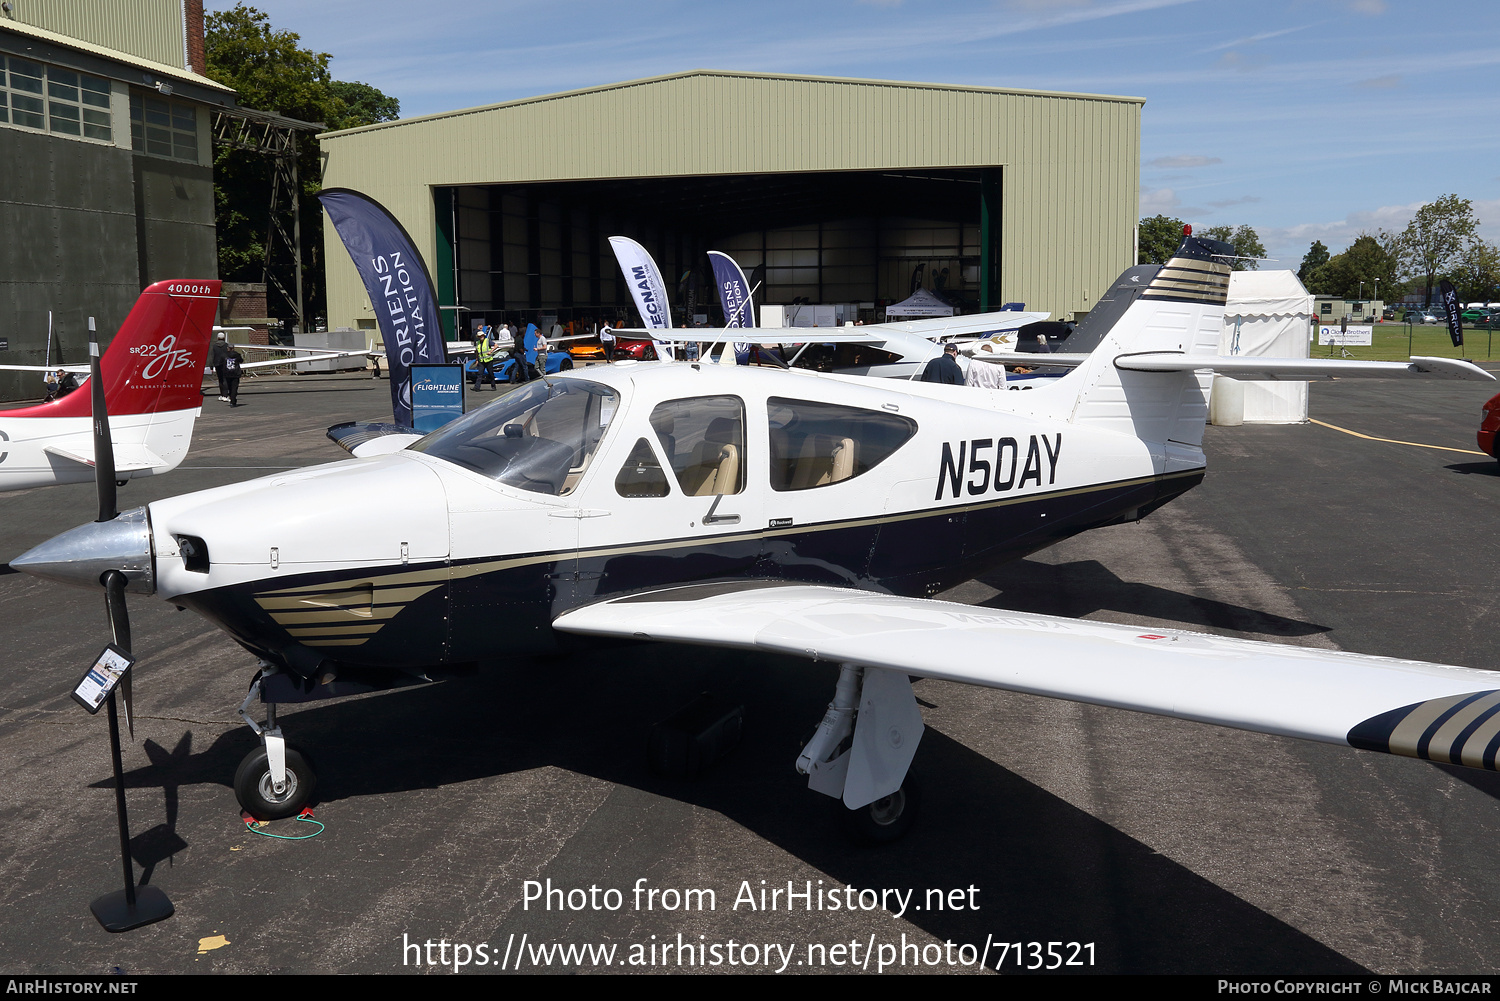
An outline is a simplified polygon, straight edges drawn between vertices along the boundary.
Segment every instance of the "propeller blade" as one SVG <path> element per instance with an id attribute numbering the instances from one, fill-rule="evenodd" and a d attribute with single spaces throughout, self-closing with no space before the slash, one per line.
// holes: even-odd
<path id="1" fill-rule="evenodd" d="M 116 476 L 104 385 L 101 373 L 101 358 L 95 330 L 95 318 L 89 317 L 90 376 L 97 495 L 99 504 L 98 522 L 107 522 L 116 518 Z"/>

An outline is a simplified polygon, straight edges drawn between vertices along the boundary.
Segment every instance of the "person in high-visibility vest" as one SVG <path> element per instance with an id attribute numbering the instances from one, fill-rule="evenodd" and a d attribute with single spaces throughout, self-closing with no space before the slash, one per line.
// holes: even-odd
<path id="1" fill-rule="evenodd" d="M 476 344 L 476 364 L 474 390 L 476 393 L 480 390 L 483 379 L 488 378 L 494 392 L 496 382 L 493 371 L 494 351 L 489 335 L 488 328 L 481 328 Z"/>

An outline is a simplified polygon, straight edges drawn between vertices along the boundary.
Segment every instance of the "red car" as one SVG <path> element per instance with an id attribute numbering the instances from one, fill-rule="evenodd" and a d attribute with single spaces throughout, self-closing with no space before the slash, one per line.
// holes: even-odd
<path id="1" fill-rule="evenodd" d="M 1496 447 L 1497 432 L 1500 432 L 1500 393 L 1486 401 L 1481 411 L 1482 421 L 1477 436 L 1478 445 L 1485 453 L 1498 458 Z"/>
<path id="2" fill-rule="evenodd" d="M 629 340 L 618 338 L 616 347 L 615 356 L 617 360 L 630 359 L 634 360 L 655 361 L 657 357 L 654 346 L 651 341 Z"/>

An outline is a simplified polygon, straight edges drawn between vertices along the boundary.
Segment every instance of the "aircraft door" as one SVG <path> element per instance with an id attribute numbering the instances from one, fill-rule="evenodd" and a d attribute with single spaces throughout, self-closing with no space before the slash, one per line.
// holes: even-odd
<path id="1" fill-rule="evenodd" d="M 705 396 L 660 402 L 648 413 L 632 413 L 622 428 L 607 469 L 614 477 L 597 480 L 589 503 L 602 508 L 607 493 L 611 515 L 579 518 L 579 578 L 583 589 L 602 595 L 684 581 L 755 575 L 759 564 L 763 527 L 765 459 L 759 441 L 752 449 L 747 408 L 738 396 Z"/>

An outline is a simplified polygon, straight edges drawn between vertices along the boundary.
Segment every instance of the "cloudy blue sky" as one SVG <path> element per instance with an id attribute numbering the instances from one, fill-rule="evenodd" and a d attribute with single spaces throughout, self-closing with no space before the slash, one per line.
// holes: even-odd
<path id="1" fill-rule="evenodd" d="M 1495 0 L 1251 0 L 947 0 L 760 0 L 756 3 L 679 0 L 513 2 L 502 0 L 256 0 L 276 28 L 298 32 L 305 46 L 332 54 L 335 77 L 366 82 L 399 99 L 405 116 L 434 113 L 551 92 L 697 68 L 874 78 L 1143 96 L 1141 214 L 1167 213 L 1201 225 L 1250 223 L 1261 235 L 1271 256 L 1294 269 L 1314 238 L 1338 252 L 1362 231 L 1402 228 L 1418 206 L 1450 192 L 1472 200 L 1488 240 L 1500 240 L 1500 6 Z M 210 12 L 235 6 L 222 0 L 206 0 Z"/>

